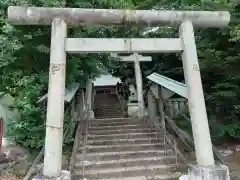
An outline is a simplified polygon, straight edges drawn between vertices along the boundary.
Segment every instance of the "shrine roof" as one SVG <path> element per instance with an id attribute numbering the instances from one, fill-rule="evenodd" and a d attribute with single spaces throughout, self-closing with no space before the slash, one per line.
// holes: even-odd
<path id="1" fill-rule="evenodd" d="M 167 89 L 172 91 L 181 96 L 187 98 L 187 89 L 186 85 L 180 82 L 174 80 L 165 76 L 161 75 L 157 73 L 152 73 L 151 75 L 147 76 L 147 79 L 152 80 L 150 81 L 154 82 L 159 85 L 162 86 Z"/>

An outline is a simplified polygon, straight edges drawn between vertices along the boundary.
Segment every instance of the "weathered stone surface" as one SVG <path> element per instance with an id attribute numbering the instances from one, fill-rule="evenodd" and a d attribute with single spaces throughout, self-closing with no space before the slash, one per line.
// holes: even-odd
<path id="1" fill-rule="evenodd" d="M 132 10 L 108 9 L 92 9 L 70 8 L 57 8 L 35 7 L 28 7 L 10 6 L 8 9 L 8 19 L 12 24 L 25 25 L 50 25 L 52 21 L 55 17 L 61 17 L 66 20 L 69 26 L 74 26 L 82 24 L 121 24 L 125 23 L 140 24 L 144 24 L 149 26 L 170 25 L 179 25 L 183 20 L 188 19 L 193 22 L 194 26 L 207 27 L 226 27 L 230 20 L 230 13 L 226 11 L 172 11 L 160 10 L 156 11 L 148 10 L 138 10 L 130 11 Z"/>
<path id="2" fill-rule="evenodd" d="M 63 168 L 68 168 L 69 159 L 66 157 L 68 156 L 62 155 L 62 168 L 65 169 Z M 36 166 L 36 172 L 40 173 L 42 171 L 43 167 L 44 164 L 42 163 L 38 164 Z"/>
<path id="3" fill-rule="evenodd" d="M 132 118 L 125 119 L 121 118 L 111 119 L 96 119 L 91 122 L 91 126 L 89 126 L 88 131 L 87 147 L 79 146 L 79 150 L 77 151 L 72 178 L 74 180 L 78 180 L 84 178 L 88 179 L 109 180 L 141 180 L 152 179 L 165 180 L 177 178 L 181 175 L 174 172 L 176 167 L 176 160 L 171 149 L 163 144 L 163 133 L 158 133 L 158 142 L 156 139 L 156 131 L 153 126 L 151 129 L 149 124 L 146 119 Z M 169 152 L 167 157 L 164 155 L 165 150 Z M 84 166 L 84 175 L 83 172 L 83 164 Z"/>
<path id="4" fill-rule="evenodd" d="M 230 180 L 229 171 L 228 167 L 224 165 L 206 166 L 194 165 L 190 165 L 189 168 L 188 172 L 189 174 L 189 180 Z"/>
<path id="5" fill-rule="evenodd" d="M 94 118 L 94 112 L 92 111 L 88 111 L 88 118 L 89 120 L 93 120 Z"/>
<path id="6" fill-rule="evenodd" d="M 131 117 L 137 117 L 139 113 L 139 108 L 137 103 L 128 103 L 128 115 Z"/>
<path id="7" fill-rule="evenodd" d="M 27 151 L 22 147 L 18 145 L 14 142 L 4 138 L 3 140 L 3 144 L 2 147 L 1 152 L 5 153 L 7 158 L 12 161 L 17 161 L 22 160 L 27 158 Z"/>
<path id="8" fill-rule="evenodd" d="M 189 180 L 189 176 L 187 175 L 183 175 L 179 177 L 179 180 Z"/>
<path id="9" fill-rule="evenodd" d="M 14 142 L 10 140 L 3 138 L 3 142 L 0 154 L 0 168 L 1 176 L 6 176 L 10 174 L 24 175 L 28 169 L 29 165 L 29 158 L 27 150 L 22 147 Z"/>
<path id="10" fill-rule="evenodd" d="M 61 176 L 58 178 L 53 178 L 55 179 L 51 178 L 45 178 L 41 176 L 43 175 L 37 175 L 31 180 L 71 180 L 71 173 L 70 172 L 66 170 L 62 170 L 61 172 Z"/>
<path id="11" fill-rule="evenodd" d="M 61 180 L 71 180 L 71 173 L 70 172 L 66 170 L 62 170 L 61 175 Z"/>
<path id="12" fill-rule="evenodd" d="M 5 163 L 11 161 L 5 156 L 7 155 L 3 152 L 0 152 L 0 163 Z"/>

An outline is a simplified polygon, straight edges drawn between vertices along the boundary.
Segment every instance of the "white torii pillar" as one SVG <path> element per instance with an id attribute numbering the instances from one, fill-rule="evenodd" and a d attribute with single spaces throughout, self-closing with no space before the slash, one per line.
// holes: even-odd
<path id="1" fill-rule="evenodd" d="M 112 54 L 112 57 L 117 57 L 121 59 L 121 61 L 135 62 L 134 63 L 135 74 L 136 80 L 137 92 L 138 102 L 139 112 L 138 116 L 141 117 L 145 116 L 144 115 L 144 106 L 143 93 L 142 76 L 140 65 L 140 62 L 143 61 L 152 61 L 152 57 L 150 56 L 144 56 L 137 54 L 139 53 L 134 53 L 133 55 L 127 56 L 117 56 L 116 54 Z"/>
<path id="2" fill-rule="evenodd" d="M 47 179 L 60 178 L 63 172 L 61 171 L 62 165 L 62 155 L 63 133 L 64 109 L 65 84 L 66 74 L 66 61 L 65 40 L 67 36 L 67 25 L 66 21 L 59 18 L 55 18 L 52 22 L 51 46 L 50 61 L 48 97 L 47 112 L 46 129 L 45 146 L 44 161 L 43 172 L 44 180 Z"/>

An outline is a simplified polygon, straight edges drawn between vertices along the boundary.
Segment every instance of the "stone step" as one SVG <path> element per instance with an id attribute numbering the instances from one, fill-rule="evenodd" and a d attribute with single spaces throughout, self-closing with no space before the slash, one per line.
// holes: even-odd
<path id="1" fill-rule="evenodd" d="M 108 110 L 110 111 L 107 110 L 105 111 L 96 111 L 94 112 L 96 116 L 97 115 L 121 115 L 122 113 L 122 111 L 115 111 L 117 110 L 112 111 Z"/>
<path id="2" fill-rule="evenodd" d="M 134 118 L 125 118 L 122 117 L 118 118 L 106 118 L 108 119 L 104 118 L 97 118 L 93 120 L 89 121 L 89 123 L 97 123 L 101 124 L 105 123 L 104 124 L 108 123 L 110 124 L 114 123 L 118 122 L 116 123 L 123 122 L 129 122 L 127 123 L 132 122 L 130 123 L 135 122 L 143 122 L 143 121 L 142 119 Z"/>
<path id="3" fill-rule="evenodd" d="M 109 118 L 112 118 L 123 117 L 122 113 L 121 112 L 117 113 L 113 112 L 115 113 L 110 114 L 112 113 L 95 113 L 95 117 Z"/>
<path id="4" fill-rule="evenodd" d="M 100 113 L 98 112 L 104 113 L 102 112 L 107 113 L 113 113 L 117 112 L 117 113 L 121 112 L 121 108 L 119 107 L 103 107 L 99 108 L 96 108 L 95 110 L 96 114 L 97 112 Z"/>
<path id="5" fill-rule="evenodd" d="M 117 114 L 122 112 L 120 108 L 119 109 L 117 108 L 105 108 L 103 109 L 97 109 L 93 112 L 100 114 L 98 113 L 110 113 L 108 114 L 112 113 L 111 114 L 117 113 Z"/>
<path id="6" fill-rule="evenodd" d="M 148 157 L 130 158 L 126 159 L 108 160 L 103 161 L 95 160 L 90 160 L 86 159 L 86 160 L 82 162 L 83 161 L 78 161 L 75 165 L 75 169 L 81 169 L 83 166 L 83 162 L 84 162 L 84 167 L 85 169 L 98 170 L 96 169 L 100 170 L 104 168 L 122 168 L 134 166 L 147 166 L 154 165 L 169 164 L 173 164 L 176 162 L 175 157 L 176 156 L 170 156 L 168 157 L 164 156 L 160 156 L 158 157 Z"/>
<path id="7" fill-rule="evenodd" d="M 143 166 L 145 165 L 138 166 L 134 166 L 122 168 L 109 168 L 98 170 L 85 169 L 84 174 L 84 178 L 89 179 L 100 179 L 115 178 L 132 177 L 141 176 L 145 176 L 164 175 L 162 174 L 166 175 L 173 171 L 175 171 L 174 170 L 176 166 L 175 164 L 171 164 L 167 165 L 157 165 Z M 75 170 L 73 173 L 73 176 L 82 176 L 82 170 L 78 170 L 80 171 Z"/>
<path id="8" fill-rule="evenodd" d="M 113 111 L 111 112 L 117 111 L 121 111 L 121 107 L 119 106 L 117 106 L 109 104 L 108 106 L 102 105 L 99 106 L 94 108 L 96 112 L 97 111 L 105 111 L 106 112 L 108 110 Z"/>
<path id="9" fill-rule="evenodd" d="M 132 139 L 137 138 L 135 139 L 140 138 L 149 138 L 156 137 L 157 132 L 149 132 L 141 133 L 143 132 L 138 132 L 136 133 L 131 133 L 125 134 L 127 133 L 123 134 L 122 133 L 116 134 L 112 134 L 96 135 L 88 135 L 88 140 L 96 139 L 97 140 L 105 140 L 122 139 Z M 159 139 L 163 139 L 163 134 L 159 133 L 158 132 L 158 137 Z"/>
<path id="10" fill-rule="evenodd" d="M 95 139 L 91 140 L 88 140 L 87 144 L 90 145 L 108 145 L 123 144 L 123 145 L 126 144 L 139 144 L 156 143 L 163 143 L 163 138 L 162 141 L 161 141 L 157 139 L 155 138 L 157 137 L 152 137 L 154 138 L 135 138 L 129 139 L 131 138 L 127 139 L 118 139 L 102 140 Z"/>
<path id="11" fill-rule="evenodd" d="M 115 116 L 111 115 L 97 115 L 94 117 L 99 118 L 116 118 L 123 117 L 123 115 L 113 115 Z"/>
<path id="12" fill-rule="evenodd" d="M 106 102 L 102 102 L 101 104 L 96 104 L 94 107 L 97 109 L 112 108 L 121 108 L 121 107 L 117 102 L 117 104 L 114 102 L 110 102 L 104 101 Z"/>
<path id="13" fill-rule="evenodd" d="M 112 108 L 107 107 L 103 108 L 105 107 L 101 107 L 101 109 L 95 109 L 95 113 L 117 113 L 122 112 L 121 109 L 121 108 L 110 107 Z"/>
<path id="14" fill-rule="evenodd" d="M 178 180 L 178 179 L 181 175 L 181 173 L 169 173 L 167 174 L 168 173 L 161 175 L 157 175 L 143 176 L 127 177 L 114 178 L 110 178 L 98 179 L 99 180 Z M 72 180 L 82 180 L 83 178 L 79 176 L 74 176 L 73 175 Z"/>
<path id="15" fill-rule="evenodd" d="M 93 112 L 98 113 L 112 113 L 110 114 L 117 113 L 121 113 L 121 111 L 122 113 L 121 108 L 111 108 L 105 107 L 107 108 L 102 107 L 105 109 L 95 109 L 95 111 Z"/>
<path id="16" fill-rule="evenodd" d="M 96 107 L 96 109 L 102 109 L 107 108 L 112 109 L 117 108 L 121 108 L 119 104 L 111 103 L 105 104 L 107 103 L 101 103 L 103 104 L 98 104 Z"/>
<path id="17" fill-rule="evenodd" d="M 121 112 L 117 113 L 113 112 L 115 113 L 110 114 L 112 113 L 95 113 L 95 117 L 104 118 L 114 118 L 123 117 L 123 116 Z"/>
<path id="18" fill-rule="evenodd" d="M 104 109 L 106 110 L 100 110 L 96 111 L 98 110 L 94 111 L 94 113 L 99 115 L 106 114 L 112 115 L 117 114 L 117 115 L 122 113 L 122 111 L 120 110 L 113 109 L 115 110 Z"/>
<path id="19" fill-rule="evenodd" d="M 79 162 L 80 161 L 84 159 L 95 161 L 97 160 L 102 161 L 112 160 L 127 159 L 140 158 L 149 157 L 153 157 L 164 156 L 165 149 L 150 149 L 148 150 L 129 151 L 107 152 L 103 152 L 87 153 L 83 159 L 83 155 L 80 153 L 76 154 L 76 158 Z M 168 149 L 167 151 L 169 156 L 173 156 L 174 154 L 173 150 L 172 149 Z"/>
<path id="20" fill-rule="evenodd" d="M 108 102 L 106 101 L 99 104 L 96 104 L 95 107 L 96 109 L 100 108 L 98 109 L 111 108 L 120 108 L 121 107 L 120 104 L 113 102 Z"/>
<path id="21" fill-rule="evenodd" d="M 122 115 L 122 111 L 111 111 L 113 112 L 109 111 L 95 111 L 95 115 L 97 116 L 101 116 L 106 115 L 104 116 L 108 115 L 110 116 L 117 115 Z"/>
<path id="22" fill-rule="evenodd" d="M 79 152 L 80 151 L 86 147 L 87 153 L 92 152 L 107 152 L 124 151 L 136 151 L 148 149 L 164 149 L 164 144 L 162 143 L 163 144 L 157 143 L 159 144 L 152 143 L 149 143 L 145 144 L 128 144 L 122 145 L 124 144 L 118 145 L 108 145 L 90 146 L 90 145 L 80 148 L 79 147 Z"/>
<path id="23" fill-rule="evenodd" d="M 107 126 L 117 126 L 132 125 L 146 125 L 150 124 L 145 121 L 140 120 L 138 121 L 134 120 L 136 121 L 127 121 L 125 120 L 121 121 L 105 122 L 96 122 L 99 120 L 90 120 L 92 121 L 88 123 L 92 126 L 91 127 Z"/>
<path id="24" fill-rule="evenodd" d="M 114 101 L 105 100 L 101 100 L 101 102 L 97 103 L 96 104 L 97 107 L 101 105 L 107 106 L 112 105 L 116 106 L 120 106 L 120 104 L 118 102 Z"/>
<path id="25" fill-rule="evenodd" d="M 96 107 L 95 112 L 121 112 L 121 108 L 119 107 L 107 107 L 101 106 L 101 108 L 97 108 Z"/>
<path id="26" fill-rule="evenodd" d="M 121 112 L 121 108 L 119 107 L 103 107 L 95 109 L 96 114 L 98 112 L 109 112 L 107 113 L 111 112 L 112 113 L 117 112 Z"/>
<path id="27" fill-rule="evenodd" d="M 102 103 L 102 101 L 107 101 L 112 102 L 119 103 L 119 101 L 117 97 L 102 96 L 101 96 L 97 97 L 96 98 L 96 103 L 99 104 L 97 103 Z M 98 100 L 100 101 L 97 101 Z"/>
<path id="28" fill-rule="evenodd" d="M 94 116 L 95 115 L 97 117 L 106 116 L 114 118 L 115 116 L 115 118 L 118 117 L 122 117 L 122 112 L 95 112 Z"/>
<path id="29" fill-rule="evenodd" d="M 99 115 L 106 114 L 112 115 L 117 114 L 117 115 L 122 113 L 122 111 L 120 110 L 110 110 L 106 109 L 101 111 L 100 110 L 98 111 L 94 111 L 94 113 Z"/>
<path id="30" fill-rule="evenodd" d="M 136 129 L 149 128 L 149 126 L 147 125 L 143 126 L 145 125 L 133 124 L 129 124 L 127 125 L 123 125 L 107 126 L 95 126 L 89 125 L 89 128 L 87 128 L 91 131 L 92 129 L 93 131 L 96 130 L 107 130 L 122 129 Z"/>
<path id="31" fill-rule="evenodd" d="M 137 133 L 145 133 L 152 132 L 152 129 L 148 128 L 143 128 L 145 129 L 141 128 L 143 129 L 124 129 L 108 130 L 90 130 L 87 132 L 91 135 L 104 135 L 117 133 L 116 134 L 122 133 L 124 134 Z"/>

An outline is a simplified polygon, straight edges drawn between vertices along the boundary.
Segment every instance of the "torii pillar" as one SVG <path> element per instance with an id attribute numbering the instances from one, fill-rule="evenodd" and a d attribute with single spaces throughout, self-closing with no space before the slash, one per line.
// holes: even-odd
<path id="1" fill-rule="evenodd" d="M 135 75 L 136 81 L 137 90 L 138 104 L 139 114 L 138 112 L 138 117 L 143 117 L 144 115 L 144 104 L 143 93 L 142 76 L 140 65 L 140 62 L 145 61 L 152 61 L 152 57 L 150 56 L 144 56 L 137 54 L 139 53 L 134 53 L 133 55 L 127 56 L 117 56 L 116 54 L 112 54 L 112 57 L 117 57 L 121 59 L 121 61 L 134 62 Z"/>

